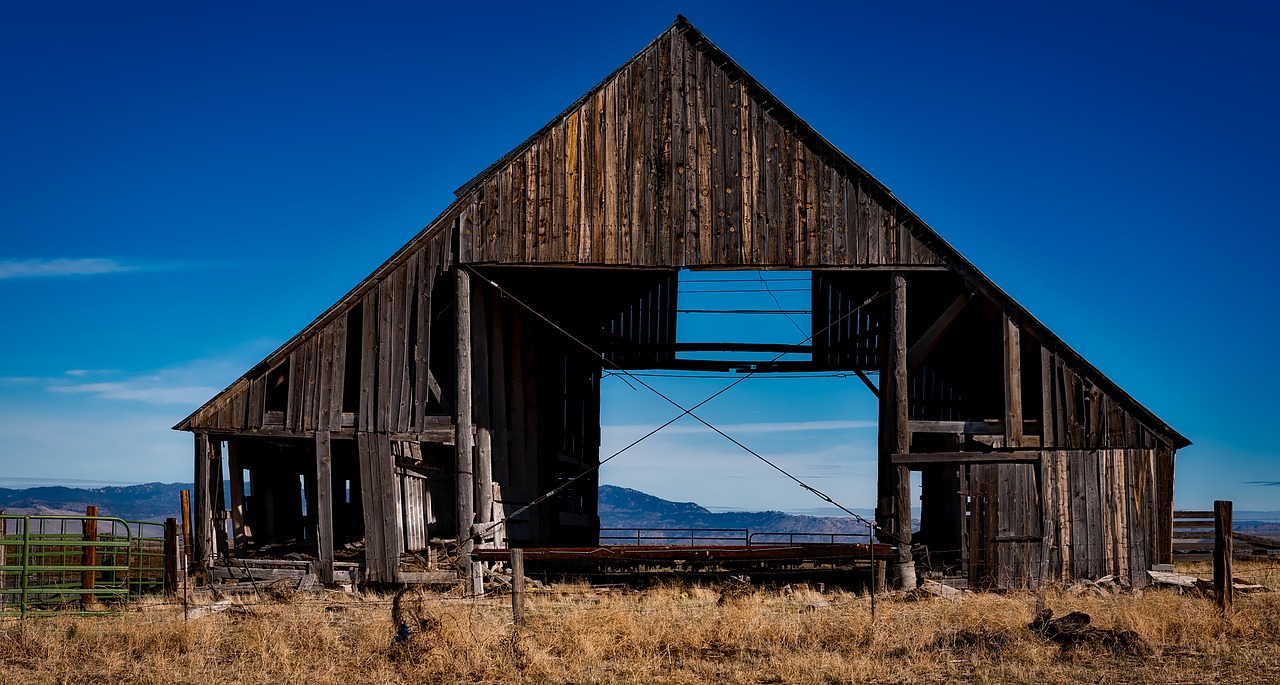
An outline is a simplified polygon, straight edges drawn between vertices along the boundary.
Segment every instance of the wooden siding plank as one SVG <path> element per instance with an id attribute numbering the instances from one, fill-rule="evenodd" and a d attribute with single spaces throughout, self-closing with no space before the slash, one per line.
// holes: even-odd
<path id="1" fill-rule="evenodd" d="M 671 264 L 672 238 L 673 227 L 669 218 L 672 212 L 674 179 L 672 174 L 673 158 L 673 75 L 672 54 L 669 48 L 670 38 L 665 38 L 657 50 L 654 75 L 653 94 L 656 110 L 653 120 L 656 124 L 656 130 L 653 135 L 657 164 L 650 178 L 657 185 L 653 193 L 654 201 L 653 210 L 647 221 L 645 252 L 651 256 L 646 263 L 665 266 Z"/>
<path id="2" fill-rule="evenodd" d="M 722 117 L 720 124 L 724 155 L 723 170 L 724 187 L 723 208 L 726 236 L 726 259 L 729 264 L 742 264 L 744 255 L 749 255 L 749 248 L 743 233 L 743 177 L 742 173 L 744 136 L 741 124 L 739 97 L 739 84 L 722 70 L 721 74 L 722 90 L 721 108 L 719 113 Z"/>
<path id="3" fill-rule="evenodd" d="M 565 147 L 564 154 L 565 174 L 564 183 L 561 193 L 565 197 L 564 236 L 564 261 L 569 263 L 581 261 L 579 242 L 582 230 L 581 200 L 581 114 L 579 109 L 568 116 L 565 123 Z"/>
<path id="4" fill-rule="evenodd" d="M 378 327 L 378 313 L 379 293 L 375 287 L 362 299 L 362 324 L 360 398 L 358 427 L 360 431 L 370 432 L 374 430 L 377 396 L 376 389 L 377 385 Z"/>
<path id="5" fill-rule="evenodd" d="M 1004 368 L 1005 447 L 1022 447 L 1023 441 L 1022 378 L 1021 349 L 1021 335 L 1020 326 L 1006 314 L 1002 317 Z"/>
<path id="6" fill-rule="evenodd" d="M 601 139 L 602 185 L 603 189 L 602 202 L 602 211 L 604 243 L 603 261 L 607 264 L 619 264 L 619 213 L 618 183 L 620 172 L 618 166 L 619 160 L 618 101 L 619 82 L 634 77 L 635 67 L 628 67 L 623 73 L 622 78 L 611 81 L 605 85 L 603 102 Z"/>
<path id="7" fill-rule="evenodd" d="M 745 81 L 739 81 L 737 88 L 738 136 L 740 151 L 740 185 L 741 189 L 737 211 L 741 228 L 742 257 L 741 263 L 755 265 L 759 263 L 759 252 L 754 229 L 755 220 L 754 211 L 757 200 L 759 181 L 757 172 L 758 162 L 757 135 L 755 135 L 753 111 L 754 103 L 749 93 Z"/>
<path id="8" fill-rule="evenodd" d="M 712 145 L 712 134 L 709 115 L 709 76 L 711 65 L 703 52 L 698 51 L 696 55 L 696 64 L 697 78 L 695 111 L 697 118 L 697 184 L 698 188 L 697 197 L 698 237 L 699 252 L 697 262 L 687 266 L 717 264 L 716 239 L 713 233 L 713 199 L 712 168 L 713 164 Z"/>
<path id="9" fill-rule="evenodd" d="M 566 122 L 562 120 L 551 131 L 551 159 L 552 171 L 549 189 L 551 194 L 550 223 L 548 235 L 546 260 L 553 263 L 566 263 L 566 165 L 565 160 L 567 147 L 566 142 L 567 129 Z"/>
<path id="10" fill-rule="evenodd" d="M 1054 391 L 1054 357 L 1047 347 L 1040 345 L 1041 369 L 1042 410 L 1041 415 L 1041 447 L 1056 447 L 1056 426 L 1058 422 L 1058 415 L 1054 402 L 1056 395 Z"/>
<path id="11" fill-rule="evenodd" d="M 546 135 L 536 147 L 538 154 L 538 193 L 536 251 L 536 262 L 546 263 L 551 261 L 550 237 L 552 218 L 552 207 L 554 203 L 552 183 L 554 176 L 553 154 L 554 138 Z"/>
<path id="12" fill-rule="evenodd" d="M 389 429 L 389 411 L 391 400 L 391 389 L 393 369 L 392 362 L 394 351 L 394 338 L 393 333 L 396 304 L 395 288 L 392 280 L 385 280 L 378 286 L 379 302 L 377 328 L 378 339 L 376 400 L 374 408 L 375 416 L 374 426 L 377 432 L 386 433 Z"/>
<path id="13" fill-rule="evenodd" d="M 688 227 L 688 203 L 690 192 L 690 176 L 687 167 L 689 157 L 687 76 L 686 55 L 687 42 L 678 34 L 671 41 L 671 99 L 670 103 L 671 119 L 671 167 L 670 171 L 671 201 L 669 219 L 670 241 L 666 264 L 680 268 L 686 263 Z"/>

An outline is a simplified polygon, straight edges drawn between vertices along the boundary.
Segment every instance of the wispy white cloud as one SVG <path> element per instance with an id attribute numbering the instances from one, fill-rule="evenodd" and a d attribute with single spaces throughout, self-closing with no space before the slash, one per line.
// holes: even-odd
<path id="1" fill-rule="evenodd" d="M 58 258 L 48 259 L 0 260 L 0 279 L 48 277 L 82 276 L 120 273 L 143 270 L 144 266 L 140 264 L 128 264 L 115 259 L 103 258 Z"/>
<path id="2" fill-rule="evenodd" d="M 253 340 L 217 356 L 197 359 L 174 366 L 131 373 L 120 369 L 68 369 L 59 376 L 27 379 L 40 382 L 47 391 L 65 395 L 75 395 L 91 399 L 136 402 L 153 405 L 186 405 L 193 408 L 202 404 L 219 392 L 277 344 L 274 340 Z"/>
<path id="3" fill-rule="evenodd" d="M 50 385 L 49 391 L 65 393 L 82 393 L 94 395 L 103 399 L 138 401 L 151 404 L 199 404 L 207 400 L 221 389 L 213 386 L 201 386 L 167 385 L 168 380 L 162 376 L 143 376 L 120 382 L 107 382 L 66 385 Z"/>

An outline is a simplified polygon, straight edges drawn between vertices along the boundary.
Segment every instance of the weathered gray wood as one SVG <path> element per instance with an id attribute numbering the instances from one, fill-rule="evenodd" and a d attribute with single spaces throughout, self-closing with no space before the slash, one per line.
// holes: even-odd
<path id="1" fill-rule="evenodd" d="M 909 452 L 910 440 L 908 417 L 906 332 L 907 310 L 907 283 L 904 274 L 894 273 L 890 278 L 889 329 L 883 356 L 885 366 L 881 381 L 880 412 L 880 453 L 879 457 L 877 522 L 879 527 L 889 531 L 889 536 L 884 541 L 897 547 L 895 562 L 900 580 L 911 582 L 907 575 L 914 577 L 914 570 L 911 566 L 910 476 L 908 468 L 895 462 L 894 455 L 904 455 Z"/>
<path id="2" fill-rule="evenodd" d="M 375 433 L 357 433 L 357 442 L 365 535 L 365 554 L 366 568 L 371 580 L 378 582 L 387 580 L 381 574 L 386 565 L 384 557 L 386 549 L 382 507 L 383 499 L 378 450 Z"/>
<path id="3" fill-rule="evenodd" d="M 239 453 L 238 444 L 231 439 L 228 443 L 228 468 L 230 479 L 230 485 L 231 507 L 230 511 L 232 526 L 232 548 L 237 555 L 243 552 L 248 541 L 245 517 L 246 512 L 244 498 L 244 471 L 239 459 Z"/>
<path id="4" fill-rule="evenodd" d="M 1006 314 L 1003 318 L 1003 343 L 1005 376 L 1004 381 L 1005 413 L 1005 447 L 1022 447 L 1023 429 L 1021 351 L 1021 333 L 1020 326 Z"/>
<path id="5" fill-rule="evenodd" d="M 1034 450 L 1016 450 L 984 453 L 980 452 L 948 452 L 926 453 L 896 453 L 891 456 L 893 464 L 903 466 L 929 464 L 946 464 L 950 463 L 965 464 L 1028 463 L 1036 463 L 1041 461 L 1042 452 Z"/>
<path id="6" fill-rule="evenodd" d="M 481 524 L 488 524 L 492 522 L 493 502 L 493 482 L 492 437 L 489 428 L 477 427 L 476 432 L 475 453 L 476 457 L 474 474 L 477 494 L 475 502 L 477 522 Z"/>
<path id="7" fill-rule="evenodd" d="M 1042 401 L 1041 424 L 1041 447 L 1050 448 L 1057 446 L 1055 427 L 1059 419 L 1054 402 L 1056 395 L 1054 391 L 1054 370 L 1053 355 L 1043 344 L 1040 348 L 1041 352 L 1041 379 Z"/>
<path id="8" fill-rule="evenodd" d="M 474 546 L 471 536 L 471 527 L 475 517 L 473 466 L 472 375 L 471 290 L 471 279 L 466 267 L 458 266 L 455 270 L 455 309 L 456 331 L 455 350 L 456 370 L 455 469 L 456 515 L 460 572 L 464 578 L 472 574 L 470 554 Z"/>
<path id="9" fill-rule="evenodd" d="M 331 443 L 329 433 L 321 431 L 316 433 L 316 512 L 317 548 L 319 561 L 318 574 L 322 583 L 330 584 L 334 582 L 334 524 L 333 520 L 332 465 Z"/>
<path id="10" fill-rule="evenodd" d="M 194 492 L 194 506 L 191 541 L 193 558 L 192 562 L 197 573 L 201 572 L 209 566 L 213 557 L 212 532 L 213 508 L 212 493 L 209 485 L 211 478 L 211 458 L 208 433 L 198 431 L 195 435 L 194 462 L 195 477 Z"/>
<path id="11" fill-rule="evenodd" d="M 944 421 L 912 420 L 908 422 L 909 432 L 928 433 L 978 435 L 1005 435 L 1004 421 Z"/>
<path id="12" fill-rule="evenodd" d="M 523 624 L 526 587 L 524 571 L 523 549 L 516 548 L 511 550 L 511 558 L 510 562 L 512 574 L 512 597 L 513 623 L 518 626 Z"/>

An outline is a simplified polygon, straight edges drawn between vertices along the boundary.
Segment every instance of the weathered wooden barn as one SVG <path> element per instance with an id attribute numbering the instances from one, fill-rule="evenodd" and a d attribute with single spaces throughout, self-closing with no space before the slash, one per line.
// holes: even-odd
<path id="1" fill-rule="evenodd" d="M 1143 585 L 1150 563 L 1170 562 L 1174 453 L 1190 443 L 1096 369 L 973 266 L 866 171 L 819 135 L 682 18 L 534 135 L 457 191 L 456 201 L 400 250 L 302 331 L 174 428 L 195 433 L 195 551 L 200 563 L 288 540 L 310 543 L 329 578 L 336 548 L 361 539 L 368 579 L 395 581 L 403 555 L 450 537 L 469 549 L 475 531 L 492 529 L 512 547 L 595 545 L 599 532 L 594 474 L 516 516 L 527 504 L 599 463 L 599 383 L 604 369 L 742 370 L 742 363 L 682 357 L 676 333 L 680 269 L 791 270 L 809 276 L 813 339 L 785 349 L 789 360 L 751 364 L 755 373 L 801 369 L 857 371 L 880 400 L 877 525 L 905 563 L 914 547 L 956 557 L 976 584 L 1011 587 L 1039 579 L 1121 575 Z M 920 531 L 911 536 L 909 490 L 910 470 L 922 472 Z M 727 341 L 702 350 L 742 351 L 753 346 Z M 230 474 L 230 502 L 222 502 L 224 459 Z M 215 532 L 230 516 L 231 543 Z"/>

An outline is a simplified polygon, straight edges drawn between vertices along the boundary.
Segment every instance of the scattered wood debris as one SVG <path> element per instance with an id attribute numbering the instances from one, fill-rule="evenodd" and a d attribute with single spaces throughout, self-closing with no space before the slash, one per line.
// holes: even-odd
<path id="1" fill-rule="evenodd" d="M 219 613 L 230 609 L 233 602 L 229 599 L 224 599 L 211 604 L 191 609 L 188 614 L 188 619 L 197 619 L 213 613 Z"/>
<path id="2" fill-rule="evenodd" d="M 1058 643 L 1064 652 L 1080 647 L 1088 646 L 1105 648 L 1117 654 L 1125 654 L 1137 656 L 1146 656 L 1152 653 L 1151 647 L 1135 632 L 1126 630 L 1106 629 L 1090 627 L 1091 617 L 1086 613 L 1075 611 L 1056 619 L 1053 618 L 1053 610 L 1045 608 L 1038 611 L 1035 617 L 1028 627 L 1032 632 L 1048 640 Z"/>
<path id="3" fill-rule="evenodd" d="M 1156 587 L 1172 587 L 1177 588 L 1181 591 L 1190 591 L 1207 594 L 1211 594 L 1214 590 L 1212 580 L 1203 579 L 1193 576 L 1184 575 L 1165 571 L 1150 570 L 1146 571 Z M 1239 577 L 1235 577 L 1232 584 L 1235 592 L 1244 593 L 1253 593 L 1274 592 L 1270 587 L 1254 583 Z"/>

